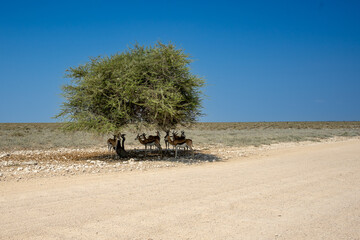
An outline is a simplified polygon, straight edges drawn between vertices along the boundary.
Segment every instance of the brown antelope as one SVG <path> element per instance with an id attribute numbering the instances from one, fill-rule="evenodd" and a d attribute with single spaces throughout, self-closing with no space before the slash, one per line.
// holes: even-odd
<path id="1" fill-rule="evenodd" d="M 176 140 L 184 140 L 186 139 L 185 132 L 183 131 L 181 131 L 181 136 L 178 136 L 178 132 L 177 131 L 173 131 L 173 139 Z M 188 150 L 188 147 L 185 148 Z"/>
<path id="2" fill-rule="evenodd" d="M 139 140 L 139 142 L 145 146 L 145 153 L 146 155 L 147 146 L 151 146 L 155 145 L 159 150 L 160 153 L 161 151 L 161 149 L 160 140 L 156 138 L 154 139 L 150 139 L 145 137 L 145 134 L 140 135 L 138 134 L 136 138 L 135 139 L 135 140 Z M 142 135 L 143 137 L 143 138 L 141 137 Z"/>
<path id="3" fill-rule="evenodd" d="M 117 139 L 118 135 L 113 135 L 113 139 L 109 138 L 107 141 L 108 150 L 111 152 L 113 150 L 115 150 Z"/>
<path id="4" fill-rule="evenodd" d="M 147 138 L 145 133 L 142 134 L 143 138 L 148 140 L 155 139 L 159 140 L 160 143 L 160 133 L 161 132 L 157 131 L 156 132 L 157 135 L 153 136 L 154 135 L 149 135 Z M 154 145 L 150 145 L 150 149 L 152 149 L 152 146 Z"/>
<path id="5" fill-rule="evenodd" d="M 175 140 L 171 140 L 170 136 L 167 137 L 169 143 L 175 147 L 175 158 L 177 158 L 177 149 L 180 148 L 186 149 L 184 148 L 188 147 L 190 148 L 192 152 L 192 156 L 194 156 L 194 151 L 192 147 L 192 141 L 191 139 Z"/>

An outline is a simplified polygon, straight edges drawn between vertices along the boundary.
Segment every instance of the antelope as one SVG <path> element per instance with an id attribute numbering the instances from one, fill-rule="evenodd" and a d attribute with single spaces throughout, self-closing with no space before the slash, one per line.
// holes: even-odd
<path id="1" fill-rule="evenodd" d="M 152 139 L 156 140 L 155 139 L 159 140 L 160 143 L 160 133 L 161 132 L 157 131 L 156 132 L 157 135 L 153 136 L 154 135 L 150 135 L 146 138 L 146 134 L 144 132 L 142 135 L 144 139 L 152 140 L 150 139 Z M 150 145 L 150 149 L 152 149 L 152 146 L 154 145 Z"/>
<path id="2" fill-rule="evenodd" d="M 167 136 L 167 139 L 169 143 L 175 147 L 175 158 L 177 158 L 177 149 L 180 148 L 186 149 L 184 148 L 188 147 L 190 148 L 192 152 L 192 156 L 194 156 L 194 151 L 192 147 L 192 141 L 191 139 L 177 140 L 171 140 L 170 136 Z"/>
<path id="3" fill-rule="evenodd" d="M 145 153 L 146 155 L 147 146 L 151 146 L 155 145 L 159 150 L 161 153 L 161 149 L 160 140 L 156 138 L 155 139 L 151 139 L 147 138 L 146 139 L 145 134 L 140 135 L 138 134 L 136 138 L 135 139 L 135 140 L 139 140 L 139 142 L 145 146 Z M 142 140 L 141 136 L 145 137 L 143 139 Z"/>
<path id="4" fill-rule="evenodd" d="M 114 151 L 117 143 L 117 139 L 118 135 L 113 135 L 113 139 L 109 138 L 107 141 L 108 150 L 111 152 L 113 149 Z"/>
<path id="5" fill-rule="evenodd" d="M 173 131 L 173 139 L 176 140 L 184 140 L 186 139 L 185 132 L 183 131 L 181 131 L 181 136 L 178 136 L 178 132 L 177 131 Z M 188 147 L 185 148 L 188 150 Z"/>

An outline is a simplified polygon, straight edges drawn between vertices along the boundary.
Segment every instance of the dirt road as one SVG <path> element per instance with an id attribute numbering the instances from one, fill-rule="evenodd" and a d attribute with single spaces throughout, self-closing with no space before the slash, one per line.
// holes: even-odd
<path id="1" fill-rule="evenodd" d="M 313 144 L 268 151 L 265 155 L 239 159 L 235 158 L 222 162 L 168 169 L 158 169 L 146 172 L 115 173 L 96 176 L 81 176 L 44 178 L 21 182 L 0 182 L 0 239 L 185 239 L 360 239 L 360 139 L 353 139 L 340 142 Z"/>

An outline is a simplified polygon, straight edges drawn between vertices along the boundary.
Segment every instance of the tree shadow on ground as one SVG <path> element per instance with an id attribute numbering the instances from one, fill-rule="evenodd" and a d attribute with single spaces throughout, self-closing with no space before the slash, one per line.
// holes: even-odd
<path id="1" fill-rule="evenodd" d="M 151 161 L 182 162 L 184 163 L 196 161 L 199 162 L 217 162 L 224 161 L 220 157 L 200 150 L 194 150 L 194 155 L 192 155 L 191 151 L 187 150 L 178 150 L 177 157 L 175 159 L 175 150 L 163 150 L 161 155 L 158 150 L 147 150 L 145 153 L 145 150 L 134 149 L 130 149 L 125 152 L 127 152 L 127 157 L 119 158 L 115 152 L 104 153 L 100 154 L 98 153 L 79 160 L 97 160 L 109 162 L 128 161 L 128 160 L 141 161 Z"/>

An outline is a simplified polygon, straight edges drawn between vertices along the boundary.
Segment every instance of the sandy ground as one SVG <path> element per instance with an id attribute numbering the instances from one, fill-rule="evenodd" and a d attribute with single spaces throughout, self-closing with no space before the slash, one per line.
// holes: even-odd
<path id="1" fill-rule="evenodd" d="M 209 162 L 188 166 L 182 165 L 171 168 L 153 168 L 147 171 L 106 172 L 104 173 L 32 178 L 22 181 L 0 181 L 0 239 L 183 239 L 360 239 L 360 138 L 341 141 L 270 146 L 258 150 L 229 148 L 216 150 L 220 161 Z"/>

